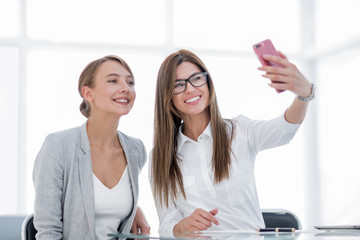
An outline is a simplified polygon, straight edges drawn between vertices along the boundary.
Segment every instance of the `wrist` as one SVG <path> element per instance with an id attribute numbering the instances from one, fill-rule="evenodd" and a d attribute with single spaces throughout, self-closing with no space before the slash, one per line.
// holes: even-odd
<path id="1" fill-rule="evenodd" d="M 173 228 L 173 233 L 174 237 L 180 237 L 181 235 L 181 231 L 182 233 L 180 222 L 176 224 L 175 225 Z"/>
<path id="2" fill-rule="evenodd" d="M 315 96 L 315 86 L 312 82 L 311 84 L 311 93 L 309 97 L 303 97 L 299 95 L 296 97 L 300 100 L 306 102 L 313 100 Z"/>

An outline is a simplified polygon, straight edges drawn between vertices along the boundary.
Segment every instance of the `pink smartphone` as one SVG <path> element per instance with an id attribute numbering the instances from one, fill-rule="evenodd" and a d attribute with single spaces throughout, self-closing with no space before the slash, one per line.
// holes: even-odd
<path id="1" fill-rule="evenodd" d="M 263 41 L 262 41 L 253 45 L 253 48 L 260 61 L 263 66 L 275 66 L 282 67 L 282 66 L 274 62 L 268 61 L 262 58 L 263 55 L 267 55 L 280 56 L 278 52 L 276 50 L 270 39 L 268 39 Z M 280 90 L 276 89 L 277 92 L 280 93 L 284 91 L 285 90 Z"/>
<path id="2" fill-rule="evenodd" d="M 257 43 L 253 45 L 253 48 L 260 61 L 263 66 L 275 66 L 282 67 L 282 66 L 276 63 L 263 59 L 262 55 L 267 55 L 280 56 L 279 54 L 276 50 L 270 39 L 268 39 L 261 42 Z"/>

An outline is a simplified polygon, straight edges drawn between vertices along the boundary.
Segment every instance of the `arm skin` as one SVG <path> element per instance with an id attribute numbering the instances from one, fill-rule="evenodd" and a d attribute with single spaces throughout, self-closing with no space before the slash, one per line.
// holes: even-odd
<path id="1" fill-rule="evenodd" d="M 133 234 L 137 234 L 139 229 L 142 235 L 145 235 L 150 233 L 150 227 L 145 217 L 145 216 L 140 207 L 137 207 L 137 209 L 133 223 L 132 228 L 132 232 Z"/>
<path id="2" fill-rule="evenodd" d="M 173 232 L 175 237 L 180 237 L 185 236 L 189 233 L 193 233 L 197 231 L 201 231 L 205 230 L 210 227 L 213 223 L 217 225 L 219 225 L 219 221 L 214 216 L 218 213 L 218 209 L 214 209 L 210 211 L 209 212 L 199 208 L 193 212 L 190 216 L 183 219 L 177 224 L 174 227 Z"/>
<path id="3" fill-rule="evenodd" d="M 281 57 L 276 56 L 264 55 L 263 58 L 269 61 L 276 62 L 284 67 L 268 66 L 263 66 L 258 68 L 259 70 L 267 72 L 261 76 L 271 80 L 269 86 L 277 90 L 288 90 L 292 92 L 297 96 L 308 97 L 311 95 L 311 90 L 312 86 L 311 84 L 298 69 L 295 65 L 288 61 L 285 55 L 280 52 L 279 53 Z M 285 113 L 285 119 L 290 123 L 296 124 L 301 123 L 304 119 L 306 114 L 308 103 L 300 100 L 296 97 L 295 98 L 291 105 L 287 109 Z"/>

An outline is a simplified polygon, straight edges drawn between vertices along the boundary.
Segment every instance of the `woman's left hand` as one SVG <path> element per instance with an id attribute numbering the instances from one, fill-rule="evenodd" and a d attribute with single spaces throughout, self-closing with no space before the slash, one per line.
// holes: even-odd
<path id="1" fill-rule="evenodd" d="M 150 227 L 140 207 L 137 207 L 136 213 L 135 216 L 132 227 L 132 233 L 134 234 L 138 234 L 140 229 L 140 234 L 142 235 L 146 235 L 150 233 Z"/>
<path id="2" fill-rule="evenodd" d="M 269 86 L 275 89 L 279 92 L 283 91 L 288 90 L 292 92 L 296 95 L 304 97 L 308 97 L 311 95 L 311 91 L 312 85 L 303 75 L 293 63 L 289 62 L 287 58 L 284 54 L 279 51 L 280 57 L 277 56 L 263 55 L 263 59 L 274 62 L 284 67 L 270 66 L 263 66 L 258 68 L 259 70 L 267 72 L 261 76 L 271 80 L 271 83 L 269 83 Z"/>

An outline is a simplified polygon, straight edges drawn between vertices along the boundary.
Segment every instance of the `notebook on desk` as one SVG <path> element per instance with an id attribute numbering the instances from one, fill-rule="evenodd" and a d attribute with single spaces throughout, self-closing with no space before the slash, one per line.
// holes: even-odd
<path id="1" fill-rule="evenodd" d="M 326 226 L 313 226 L 317 229 L 322 230 L 360 230 L 360 225 L 330 225 Z"/>

